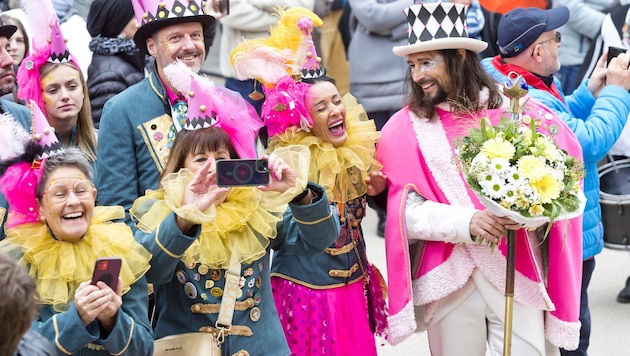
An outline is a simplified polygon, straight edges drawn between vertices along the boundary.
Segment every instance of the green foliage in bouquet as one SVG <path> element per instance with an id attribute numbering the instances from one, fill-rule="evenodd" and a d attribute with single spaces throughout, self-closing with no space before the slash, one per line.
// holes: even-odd
<path id="1" fill-rule="evenodd" d="M 536 131 L 534 120 L 526 115 L 524 119 L 529 125 L 503 117 L 497 126 L 488 125 L 486 117 L 481 119 L 480 127 L 471 129 L 470 134 L 462 139 L 457 145 L 457 158 L 461 164 L 470 187 L 480 195 L 493 201 L 508 210 L 516 212 L 526 218 L 547 217 L 551 223 L 562 214 L 576 211 L 580 206 L 579 189 L 579 182 L 584 176 L 583 163 L 559 148 L 552 138 Z"/>

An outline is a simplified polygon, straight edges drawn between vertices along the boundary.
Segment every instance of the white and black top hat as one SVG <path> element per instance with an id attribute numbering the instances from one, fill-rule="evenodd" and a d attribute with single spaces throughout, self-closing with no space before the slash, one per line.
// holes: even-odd
<path id="1" fill-rule="evenodd" d="M 413 53 L 447 49 L 465 49 L 477 52 L 484 50 L 488 45 L 486 42 L 468 37 L 466 22 L 466 13 L 468 6 L 462 4 L 438 2 L 439 3 L 423 3 L 410 6 L 404 10 L 406 16 L 409 24 L 409 30 L 408 45 L 402 46 L 394 46 L 393 51 L 397 56 L 405 57 Z"/>

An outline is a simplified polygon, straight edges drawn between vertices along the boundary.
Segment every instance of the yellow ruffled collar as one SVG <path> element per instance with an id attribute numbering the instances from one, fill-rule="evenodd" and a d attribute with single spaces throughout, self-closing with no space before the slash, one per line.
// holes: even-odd
<path id="1" fill-rule="evenodd" d="M 233 248 L 239 251 L 241 263 L 250 263 L 264 256 L 270 238 L 275 238 L 277 233 L 276 225 L 282 218 L 282 212 L 286 209 L 286 205 L 277 209 L 274 214 L 260 204 L 262 193 L 258 189 L 251 187 L 232 187 L 226 200 L 212 211 L 205 212 L 209 216 L 204 222 L 200 222 L 202 230 L 199 236 L 185 252 L 181 259 L 184 263 L 192 265 L 199 263 L 210 269 L 228 269 Z M 137 199 L 131 213 L 139 220 L 138 225 L 143 231 L 153 231 L 173 210 L 168 204 L 169 198 L 165 196 L 165 189 L 153 191 L 148 191 L 146 196 Z M 186 175 L 174 173 L 178 178 L 172 180 L 181 180 L 180 185 L 185 185 Z"/>
<path id="2" fill-rule="evenodd" d="M 232 188 L 225 202 L 216 207 L 217 217 L 214 223 L 202 223 L 202 231 L 200 235 L 186 251 L 181 261 L 188 264 L 198 263 L 210 269 L 228 269 L 233 248 L 239 251 L 241 263 L 250 263 L 264 256 L 271 239 L 275 238 L 277 234 L 277 224 L 283 217 L 279 214 L 271 214 L 259 204 L 260 198 L 256 188 L 237 188 Z"/>
<path id="3" fill-rule="evenodd" d="M 75 244 L 54 239 L 45 223 L 24 224 L 8 230 L 7 238 L 0 243 L 0 249 L 6 251 L 29 269 L 29 273 L 36 281 L 42 304 L 52 305 L 56 311 L 65 311 L 73 301 L 75 291 L 80 283 L 91 279 L 95 261 L 100 257 L 120 257 L 123 261 L 120 275 L 122 279 L 122 294 L 126 293 L 134 283 L 149 270 L 151 254 L 141 245 L 135 241 L 131 229 L 123 223 L 115 223 L 110 220 L 124 218 L 124 211 L 122 207 L 95 207 L 92 222 L 85 236 Z"/>
<path id="4" fill-rule="evenodd" d="M 382 169 L 382 165 L 375 159 L 375 146 L 380 136 L 376 129 L 373 121 L 369 120 L 365 111 L 352 95 L 346 94 L 343 98 L 346 109 L 346 129 L 349 137 L 342 146 L 336 147 L 311 134 L 292 127 L 280 134 L 276 135 L 270 140 L 269 149 L 271 153 L 278 148 L 293 145 L 303 145 L 308 147 L 311 153 L 309 173 L 309 180 L 324 187 L 329 200 L 342 203 L 367 194 L 365 180 L 369 172 Z"/>

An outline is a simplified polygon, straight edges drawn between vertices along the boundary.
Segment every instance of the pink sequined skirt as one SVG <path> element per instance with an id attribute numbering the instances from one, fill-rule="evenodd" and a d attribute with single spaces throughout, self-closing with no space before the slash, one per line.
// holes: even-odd
<path id="1" fill-rule="evenodd" d="M 292 355 L 301 356 L 311 355 L 344 356 L 360 355 L 365 356 L 377 355 L 375 339 L 373 334 L 369 327 L 367 301 L 364 293 L 363 282 L 357 282 L 350 285 L 329 289 L 315 290 L 282 278 L 272 277 L 272 285 L 274 298 L 278 312 Z"/>

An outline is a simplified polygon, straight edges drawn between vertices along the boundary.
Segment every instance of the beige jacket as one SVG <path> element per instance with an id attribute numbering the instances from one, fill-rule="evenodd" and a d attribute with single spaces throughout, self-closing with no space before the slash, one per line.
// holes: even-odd
<path id="1" fill-rule="evenodd" d="M 235 78 L 235 73 L 229 59 L 230 52 L 244 39 L 251 39 L 265 37 L 269 37 L 269 29 L 277 22 L 279 18 L 275 11 L 276 7 L 305 7 L 313 11 L 315 0 L 230 0 L 230 14 L 220 19 L 221 28 L 220 67 L 221 74 L 225 77 Z"/>

